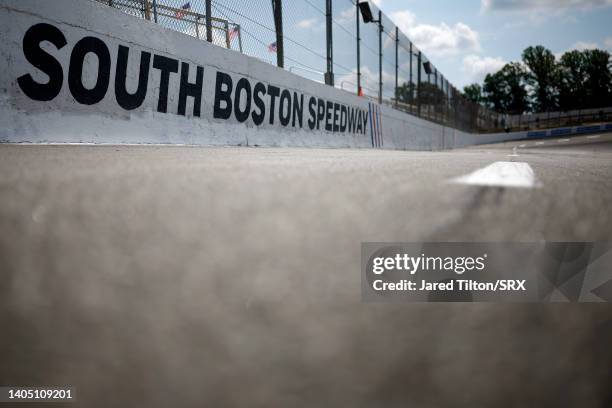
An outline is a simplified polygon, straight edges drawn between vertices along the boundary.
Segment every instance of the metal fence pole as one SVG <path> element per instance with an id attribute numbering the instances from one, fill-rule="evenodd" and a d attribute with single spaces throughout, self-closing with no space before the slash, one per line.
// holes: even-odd
<path id="1" fill-rule="evenodd" d="M 421 89 L 421 74 L 422 54 L 419 50 L 417 62 L 418 64 L 416 91 L 417 95 L 417 116 L 421 117 L 421 97 L 420 93 Z"/>
<path id="2" fill-rule="evenodd" d="M 213 42 L 212 31 L 212 15 L 211 17 L 212 11 L 212 0 L 206 0 L 206 41 L 211 43 Z"/>
<path id="3" fill-rule="evenodd" d="M 145 19 L 150 21 L 150 0 L 145 0 L 144 3 L 143 7 L 143 11 Z"/>
<path id="4" fill-rule="evenodd" d="M 327 71 L 325 75 L 325 82 L 327 85 L 334 86 L 333 63 L 333 44 L 332 21 L 332 0 L 326 0 L 326 31 L 327 67 Z"/>
<path id="5" fill-rule="evenodd" d="M 382 18 L 382 13 L 379 9 L 378 17 L 379 31 L 379 99 L 379 104 L 382 104 L 383 94 L 383 83 L 382 62 L 382 58 L 383 54 L 382 47 L 382 35 L 383 31 Z"/>
<path id="6" fill-rule="evenodd" d="M 229 29 L 229 25 L 227 19 L 224 24 L 226 40 L 226 47 L 227 49 L 231 49 L 231 45 Z"/>
<path id="7" fill-rule="evenodd" d="M 276 43 L 277 65 L 278 67 L 283 68 L 284 66 L 284 54 L 283 31 L 282 2 L 282 0 L 272 0 L 275 27 L 276 35 Z"/>
<path id="8" fill-rule="evenodd" d="M 438 116 L 438 112 L 436 112 L 436 110 L 439 111 L 439 109 L 436 109 L 437 103 L 437 91 L 435 96 L 434 103 L 434 120 L 439 120 Z M 437 88 L 438 88 L 438 75 L 437 68 L 435 68 L 434 75 L 435 86 L 434 89 Z"/>
<path id="9" fill-rule="evenodd" d="M 157 23 L 158 23 L 157 3 L 157 0 L 152 0 L 153 10 L 154 22 Z"/>
<path id="10" fill-rule="evenodd" d="M 453 87 L 451 91 L 452 95 L 452 101 L 454 113 L 453 118 L 453 122 L 455 127 L 457 128 L 459 127 L 458 112 L 458 107 L 457 90 Z"/>
<path id="11" fill-rule="evenodd" d="M 242 31 L 241 30 L 241 26 L 239 25 L 237 25 L 238 35 L 239 49 L 240 53 L 243 53 L 242 43 L 241 36 Z"/>
<path id="12" fill-rule="evenodd" d="M 409 104 L 410 102 L 409 109 L 411 113 L 413 111 L 412 106 L 413 108 L 414 98 L 414 92 L 415 92 L 413 80 L 413 49 L 411 41 L 409 44 L 409 61 L 410 65 L 409 70 L 409 91 L 410 93 Z"/>
<path id="13" fill-rule="evenodd" d="M 395 37 L 396 35 L 395 44 L 395 103 L 397 109 L 398 103 L 398 71 L 399 63 L 398 59 L 399 49 L 399 30 L 397 26 L 395 28 Z"/>
<path id="14" fill-rule="evenodd" d="M 356 8 L 355 12 L 356 14 L 356 38 L 357 64 L 356 69 L 357 67 L 357 92 L 358 96 L 361 96 L 361 82 L 360 59 L 360 24 L 359 17 L 360 13 L 359 6 L 359 2 L 357 1 L 355 2 Z"/>

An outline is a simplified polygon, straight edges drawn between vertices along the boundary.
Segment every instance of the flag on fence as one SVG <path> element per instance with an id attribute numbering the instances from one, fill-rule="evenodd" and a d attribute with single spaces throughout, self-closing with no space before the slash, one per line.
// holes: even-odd
<path id="1" fill-rule="evenodd" d="M 229 31 L 229 38 L 231 42 L 239 33 L 239 26 L 237 25 L 235 25 L 233 29 Z"/>
<path id="2" fill-rule="evenodd" d="M 275 53 L 277 52 L 277 43 L 276 41 L 272 43 L 268 46 L 268 52 Z"/>
<path id="3" fill-rule="evenodd" d="M 181 19 L 184 18 L 187 13 L 186 12 L 186 11 L 191 9 L 191 6 L 189 1 L 182 6 L 180 10 L 178 10 L 175 12 L 175 16 L 177 19 Z"/>

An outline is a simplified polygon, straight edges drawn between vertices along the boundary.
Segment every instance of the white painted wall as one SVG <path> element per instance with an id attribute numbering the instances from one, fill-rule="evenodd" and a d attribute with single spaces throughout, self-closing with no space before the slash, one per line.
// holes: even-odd
<path id="1" fill-rule="evenodd" d="M 84 0 L 0 0 L 0 59 L 2 66 L 0 78 L 0 142 L 103 143 L 159 143 L 205 145 L 294 146 L 372 148 L 370 122 L 365 133 L 332 132 L 307 128 L 308 106 L 304 106 L 304 127 L 282 126 L 279 122 L 255 125 L 252 119 L 240 124 L 233 116 L 226 120 L 213 118 L 213 106 L 217 71 L 229 73 L 236 82 L 240 77 L 304 94 L 306 104 L 311 96 L 369 111 L 369 101 L 347 92 L 311 81 L 258 60 L 161 27 L 151 22 L 136 18 L 96 2 Z M 129 112 L 118 105 L 114 90 L 117 49 L 121 45 L 130 47 L 127 81 L 129 90 L 134 91 L 138 82 L 141 51 L 173 58 L 190 65 L 190 80 L 194 81 L 196 65 L 204 68 L 201 117 L 193 117 L 193 98 L 187 98 L 187 116 L 177 115 L 180 73 L 171 75 L 169 88 L 168 113 L 157 112 L 160 76 L 160 70 L 150 69 L 147 95 L 142 106 Z M 385 106 L 380 106 L 384 147 L 392 149 L 433 150 L 526 137 L 525 133 L 486 135 L 471 135 L 426 121 Z M 111 57 L 110 82 L 109 90 L 100 102 L 92 105 L 77 103 L 67 84 L 70 56 L 76 42 L 87 36 L 101 39 L 109 49 Z M 45 83 L 49 78 L 27 61 L 23 49 L 23 38 L 28 28 L 40 23 L 50 24 L 61 30 L 68 44 L 60 49 L 44 41 L 40 47 L 61 63 L 63 70 L 63 85 L 59 94 L 50 101 L 36 101 L 26 96 L 16 79 L 29 73 L 36 82 Z M 85 87 L 94 87 L 98 74 L 98 57 L 87 54 L 82 79 Z M 271 107 L 266 99 L 266 110 Z"/>

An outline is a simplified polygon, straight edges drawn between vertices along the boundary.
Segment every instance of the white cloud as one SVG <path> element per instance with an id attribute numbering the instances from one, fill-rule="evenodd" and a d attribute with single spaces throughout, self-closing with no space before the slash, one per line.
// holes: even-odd
<path id="1" fill-rule="evenodd" d="M 456 55 L 468 52 L 478 52 L 480 49 L 480 43 L 478 33 L 462 22 L 457 23 L 451 26 L 445 23 L 440 23 L 439 25 L 421 24 L 416 24 L 416 16 L 408 10 L 404 10 L 391 13 L 390 17 L 399 28 L 403 32 L 412 40 L 419 49 L 429 55 L 438 56 Z"/>
<path id="2" fill-rule="evenodd" d="M 409 30 L 416 26 L 416 18 L 415 14 L 408 10 L 404 10 L 402 11 L 398 11 L 390 13 L 390 17 L 393 21 L 403 32 L 407 34 Z"/>
<path id="3" fill-rule="evenodd" d="M 599 48 L 599 47 L 597 43 L 579 41 L 575 43 L 571 48 L 570 46 L 570 50 L 579 50 L 577 51 L 590 50 L 594 49 Z"/>
<path id="4" fill-rule="evenodd" d="M 562 55 L 566 52 L 575 50 L 580 51 L 596 49 L 602 49 L 612 51 L 612 37 L 606 38 L 603 42 L 603 46 L 595 42 L 589 42 L 579 41 L 567 49 L 561 52 L 555 53 L 555 58 L 560 59 Z"/>
<path id="5" fill-rule="evenodd" d="M 483 57 L 474 54 L 466 56 L 463 60 L 463 66 L 462 68 L 468 78 L 470 83 L 476 82 L 481 84 L 487 74 L 496 72 L 506 64 L 505 60 L 499 57 Z"/>
<path id="6" fill-rule="evenodd" d="M 351 6 L 343 10 L 336 16 L 334 16 L 334 20 L 338 23 L 343 24 L 350 24 L 352 29 L 352 27 L 355 23 L 355 11 L 356 11 L 354 6 Z"/>
<path id="7" fill-rule="evenodd" d="M 481 0 L 482 8 L 484 10 L 517 10 L 521 11 L 525 10 L 548 9 L 554 10 L 576 8 L 585 9 L 602 6 L 608 6 L 612 5 L 612 0 Z"/>
<path id="8" fill-rule="evenodd" d="M 315 26 L 317 22 L 317 19 L 313 18 L 309 18 L 311 19 L 307 19 L 301 20 L 296 23 L 296 27 L 299 28 L 303 29 L 307 29 L 311 28 Z"/>

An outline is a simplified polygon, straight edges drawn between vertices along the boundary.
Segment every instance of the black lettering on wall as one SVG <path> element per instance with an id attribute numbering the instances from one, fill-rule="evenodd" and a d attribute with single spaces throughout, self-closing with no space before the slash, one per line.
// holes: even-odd
<path id="1" fill-rule="evenodd" d="M 268 93 L 270 96 L 270 114 L 269 123 L 272 124 L 274 123 L 275 101 L 277 97 L 278 97 L 280 93 L 280 89 L 277 87 L 270 85 L 268 87 Z"/>
<path id="2" fill-rule="evenodd" d="M 325 116 L 325 130 L 330 132 L 333 130 L 332 125 L 332 115 L 333 103 L 329 101 L 327 101 L 325 111 L 326 111 Z"/>
<path id="3" fill-rule="evenodd" d="M 129 48 L 125 46 L 119 45 L 117 57 L 117 62 L 115 78 L 115 94 L 117 102 L 123 109 L 132 110 L 142 105 L 146 96 L 148 83 L 148 79 L 150 67 L 151 54 L 145 51 L 141 52 L 139 73 L 137 91 L 131 95 L 127 90 L 127 85 L 126 85 Z"/>
<path id="4" fill-rule="evenodd" d="M 163 113 L 167 113 L 167 107 L 170 74 L 179 72 L 178 71 L 179 60 L 170 58 L 155 54 L 153 62 L 153 68 L 160 70 L 160 84 L 157 111 Z"/>
<path id="5" fill-rule="evenodd" d="M 298 100 L 298 96 L 297 92 L 293 92 L 293 113 L 292 126 L 295 127 L 296 123 L 296 117 L 299 123 L 299 127 L 302 128 L 303 126 L 303 115 L 304 95 L 300 93 L 300 97 Z"/>
<path id="6" fill-rule="evenodd" d="M 348 110 L 348 131 L 352 133 L 356 133 L 356 122 L 357 116 L 356 111 L 353 107 Z"/>
<path id="7" fill-rule="evenodd" d="M 232 102 L 231 95 L 233 87 L 233 82 L 231 76 L 225 73 L 218 71 L 216 76 L 215 97 L 213 113 L 214 118 L 227 119 L 231 116 L 232 108 Z M 221 108 L 221 102 L 225 102 L 225 107 Z M 222 89 L 224 85 L 226 89 Z"/>
<path id="8" fill-rule="evenodd" d="M 68 78 L 69 88 L 74 99 L 81 104 L 90 105 L 100 102 L 104 97 L 108 89 L 110 78 L 111 60 L 110 53 L 105 43 L 100 39 L 93 37 L 84 37 L 75 44 L 71 54 Z M 84 61 L 87 54 L 94 53 L 98 59 L 98 71 L 95 86 L 88 90 L 84 85 L 82 80 Z"/>
<path id="9" fill-rule="evenodd" d="M 193 113 L 193 117 L 200 117 L 202 93 L 204 68 L 200 66 L 196 67 L 196 83 L 189 83 L 189 63 L 181 62 L 181 72 L 179 96 L 178 109 L 178 114 L 184 116 L 186 113 L 186 105 L 187 97 L 190 96 L 194 98 Z"/>
<path id="10" fill-rule="evenodd" d="M 291 93 L 286 89 L 282 91 L 280 99 L 279 115 L 280 121 L 283 126 L 287 126 L 289 124 L 291 116 Z M 285 106 L 287 107 L 286 112 L 286 116 L 285 113 Z"/>
<path id="11" fill-rule="evenodd" d="M 62 32 L 57 28 L 49 24 L 42 23 L 31 26 L 26 32 L 23 39 L 23 51 L 26 58 L 32 65 L 42 71 L 49 77 L 49 81 L 45 85 L 35 81 L 30 74 L 25 74 L 17 79 L 17 83 L 26 96 L 34 100 L 41 101 L 49 101 L 55 98 L 61 90 L 63 83 L 63 70 L 61 64 L 52 56 L 40 48 L 40 42 L 47 41 L 54 45 L 58 50 L 64 47 L 67 43 L 66 39 Z"/>
<path id="12" fill-rule="evenodd" d="M 316 103 L 316 98 L 312 97 L 310 97 L 308 105 L 310 118 L 309 116 L 308 125 L 309 129 L 313 130 L 316 124 L 316 113 L 315 109 Z"/>
<path id="13" fill-rule="evenodd" d="M 319 97 L 318 101 L 317 112 L 317 127 L 316 125 L 317 130 L 319 130 L 321 121 L 324 119 L 325 115 L 325 101 Z"/>
<path id="14" fill-rule="evenodd" d="M 263 123 L 265 116 L 265 104 L 263 100 L 261 95 L 266 95 L 266 88 L 264 84 L 260 82 L 257 82 L 254 88 L 254 103 L 259 110 L 257 113 L 254 109 L 251 116 L 255 125 L 259 126 Z"/>
<path id="15" fill-rule="evenodd" d="M 241 78 L 237 83 L 235 92 L 234 103 L 234 111 L 236 119 L 240 122 L 244 122 L 248 119 L 251 108 L 251 89 L 250 82 L 245 78 Z M 241 111 L 240 108 L 243 90 L 244 90 L 246 94 L 245 109 Z"/>
<path id="16" fill-rule="evenodd" d="M 339 123 L 338 125 L 339 116 L 340 104 L 338 103 L 334 103 L 333 112 L 333 132 L 338 132 L 339 130 Z"/>
<path id="17" fill-rule="evenodd" d="M 340 132 L 345 132 L 347 127 L 347 107 L 346 105 L 342 105 L 341 107 L 340 118 Z"/>

